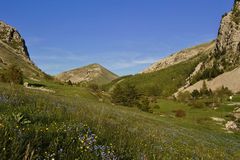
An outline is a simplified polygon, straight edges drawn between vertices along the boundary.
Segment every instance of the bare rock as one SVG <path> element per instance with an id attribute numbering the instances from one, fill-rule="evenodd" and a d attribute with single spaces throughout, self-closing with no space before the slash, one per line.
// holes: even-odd
<path id="1" fill-rule="evenodd" d="M 1 41 L 7 44 L 13 48 L 18 53 L 22 55 L 28 59 L 30 59 L 29 56 L 29 54 L 26 46 L 25 43 L 24 39 L 22 38 L 20 34 L 16 29 L 9 25 L 1 21 L 0 22 L 0 41 Z"/>
<path id="2" fill-rule="evenodd" d="M 228 121 L 225 125 L 226 129 L 229 130 L 238 130 L 238 128 L 237 124 L 233 121 Z"/>
<path id="3" fill-rule="evenodd" d="M 232 70 L 240 65 L 240 2 L 239 0 L 235 0 L 235 2 L 232 11 L 229 12 L 223 15 L 219 29 L 218 34 L 216 41 L 216 45 L 214 50 L 209 57 L 209 59 L 204 63 L 204 67 L 202 67 L 201 73 L 208 69 L 214 68 L 219 71 L 219 74 L 223 72 L 229 71 Z"/>
<path id="4" fill-rule="evenodd" d="M 222 86 L 227 87 L 233 92 L 236 93 L 240 91 L 240 80 L 239 82 L 240 76 L 240 67 L 237 68 L 231 71 L 227 72 L 224 73 L 220 75 L 215 78 L 208 81 L 207 80 L 205 81 L 208 88 L 214 91 L 222 87 Z M 180 90 L 176 93 L 174 94 L 177 95 L 180 91 L 183 92 L 187 91 L 191 92 L 194 90 L 199 90 L 202 88 L 204 80 L 201 80 L 196 83 L 190 86 L 186 86 L 185 88 L 178 89 Z"/>
<path id="5" fill-rule="evenodd" d="M 24 82 L 23 86 L 24 84 L 24 87 L 29 87 L 29 83 L 28 82 Z"/>
<path id="6" fill-rule="evenodd" d="M 226 120 L 222 118 L 215 117 L 211 117 L 212 120 L 218 122 L 225 122 Z"/>

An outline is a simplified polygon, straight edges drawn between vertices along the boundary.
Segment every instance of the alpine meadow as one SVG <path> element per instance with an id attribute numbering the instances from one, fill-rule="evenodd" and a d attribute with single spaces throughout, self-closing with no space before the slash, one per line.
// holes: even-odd
<path id="1" fill-rule="evenodd" d="M 221 0 L 218 7 L 218 1 L 189 2 L 185 0 L 181 2 L 173 2 L 149 0 L 113 1 L 109 0 L 97 1 L 61 1 L 49 2 L 45 0 L 41 2 L 18 2 L 10 5 L 10 2 L 3 2 L 0 25 L 0 160 L 7 160 L 181 160 L 240 160 L 240 0 L 231 1 L 231 8 L 226 7 L 229 2 Z M 188 33 L 194 34 L 197 29 L 201 30 L 200 34 L 207 32 L 214 34 L 213 29 L 206 30 L 203 26 L 214 28 L 214 14 L 227 9 L 227 13 L 222 13 L 218 16 L 221 21 L 217 21 L 216 36 L 196 45 L 196 39 L 191 35 L 187 42 Z M 192 46 L 172 54 L 161 54 L 161 47 L 168 52 L 179 50 L 184 42 Z M 213 23 L 198 24 L 196 15 Z M 158 19 L 161 23 L 155 22 L 155 16 L 163 14 L 164 19 Z M 179 15 L 189 15 L 188 24 L 184 24 L 185 20 Z M 160 46 L 156 47 L 155 44 L 159 44 L 158 33 L 163 35 Z M 174 35 L 171 40 L 164 38 L 164 34 L 170 37 L 178 31 L 179 35 Z M 198 8 L 195 13 L 191 13 L 193 7 Z M 176 20 L 175 27 L 171 24 Z M 35 35 L 42 38 L 34 38 Z"/>

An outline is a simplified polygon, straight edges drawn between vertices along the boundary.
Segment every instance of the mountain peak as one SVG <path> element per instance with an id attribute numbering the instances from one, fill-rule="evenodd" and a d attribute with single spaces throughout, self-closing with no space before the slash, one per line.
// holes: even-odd
<path id="1" fill-rule="evenodd" d="M 93 67 L 103 67 L 103 66 L 97 63 L 93 63 L 86 66 Z"/>
<path id="2" fill-rule="evenodd" d="M 0 21 L 0 41 L 3 45 L 6 44 L 14 50 L 19 54 L 23 56 L 29 60 L 30 60 L 29 54 L 24 40 L 18 31 L 13 27 L 9 25 L 2 21 Z"/>
<path id="3" fill-rule="evenodd" d="M 67 82 L 70 81 L 73 83 L 84 83 L 82 82 L 102 84 L 108 83 L 117 78 L 119 77 L 101 65 L 96 63 L 92 63 L 94 64 L 89 64 L 89 65 L 74 69 L 70 70 L 71 71 L 66 71 L 57 75 L 56 78 L 61 81 L 63 82 Z"/>

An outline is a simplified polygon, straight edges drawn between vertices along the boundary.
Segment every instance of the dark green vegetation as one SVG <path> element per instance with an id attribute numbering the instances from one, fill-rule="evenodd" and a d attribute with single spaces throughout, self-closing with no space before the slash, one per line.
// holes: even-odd
<path id="1" fill-rule="evenodd" d="M 150 112 L 150 108 L 149 106 L 150 104 L 149 97 L 147 97 L 141 94 L 134 85 L 128 83 L 124 85 L 121 85 L 117 84 L 114 88 L 111 94 L 112 102 L 116 104 L 131 107 L 137 107 L 143 111 L 148 112 Z"/>
<path id="2" fill-rule="evenodd" d="M 90 92 L 87 88 L 59 85 L 55 83 L 45 82 L 41 82 L 41 84 L 56 91 L 56 94 L 25 89 L 20 86 L 9 86 L 8 84 L 0 83 L 0 134 L 2 138 L 0 140 L 0 154 L 2 159 L 23 159 L 23 157 L 42 158 L 48 159 L 52 158 L 59 159 L 66 159 L 67 157 L 71 159 L 94 159 L 101 158 L 98 154 L 103 152 L 107 155 L 121 159 L 140 159 L 144 157 L 148 159 L 233 159 L 239 159 L 240 135 L 236 133 L 232 134 L 225 133 L 221 126 L 210 120 L 209 117 L 214 116 L 225 118 L 234 107 L 222 104 L 219 110 L 213 110 L 209 108 L 200 109 L 192 108 L 187 105 L 168 100 L 158 100 L 155 106 L 153 106 L 153 114 L 142 112 L 135 108 L 130 108 L 119 106 L 114 106 L 107 102 L 100 102 L 98 96 Z M 92 152 L 92 146 L 87 139 L 92 136 L 93 146 L 104 146 L 102 151 L 96 147 L 96 151 Z"/>
<path id="3" fill-rule="evenodd" d="M 205 80 L 206 79 L 210 80 L 214 78 L 223 73 L 224 73 L 224 71 L 220 69 L 219 68 L 215 63 L 211 68 L 207 68 L 201 72 L 199 72 L 194 76 L 193 77 L 191 80 L 191 84 L 193 84 L 201 80 Z"/>
<path id="4" fill-rule="evenodd" d="M 122 85 L 126 85 L 127 83 L 132 84 L 134 84 L 139 91 L 143 94 L 147 96 L 170 96 L 186 83 L 186 80 L 194 70 L 197 65 L 198 64 L 206 58 L 205 56 L 197 56 L 185 62 L 180 63 L 161 70 L 156 72 L 144 74 L 140 74 L 133 76 L 131 76 L 115 81 L 115 84 Z M 112 83 L 111 82 L 112 88 L 114 88 L 114 84 Z M 110 88 L 110 92 L 111 91 L 111 87 L 107 86 L 106 88 Z"/>
<path id="5" fill-rule="evenodd" d="M 0 73 L 0 81 L 5 82 L 11 83 L 14 84 L 23 84 L 23 79 L 24 79 L 22 71 L 15 65 L 12 65 L 10 66 L 6 69 L 1 72 L 3 73 Z"/>
<path id="6" fill-rule="evenodd" d="M 200 91 L 196 90 L 194 90 L 191 93 L 187 91 L 185 92 L 179 93 L 178 97 L 177 98 L 178 101 L 188 104 L 190 106 L 197 108 L 205 108 L 203 107 L 215 108 L 221 106 L 222 103 L 230 99 L 228 98 L 234 94 L 228 89 L 229 88 L 223 86 L 220 88 L 214 91 L 211 91 L 213 90 L 207 88 L 206 82 L 204 81 L 202 88 L 201 87 Z"/>

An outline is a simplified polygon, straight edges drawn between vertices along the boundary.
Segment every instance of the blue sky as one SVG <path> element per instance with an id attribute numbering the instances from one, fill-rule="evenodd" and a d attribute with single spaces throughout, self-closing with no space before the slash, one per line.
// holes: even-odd
<path id="1" fill-rule="evenodd" d="M 41 0 L 37 1 L 33 0 L 26 0 L 22 1 L 18 0 L 1 0 L 0 19 L 17 28 L 26 41 L 32 60 L 44 71 L 50 74 L 56 74 L 63 71 L 93 63 L 99 63 L 108 68 L 119 75 L 134 74 L 141 71 L 155 61 L 181 49 L 212 40 L 216 38 L 220 21 L 223 14 L 232 8 L 233 0 L 156 0 Z"/>

